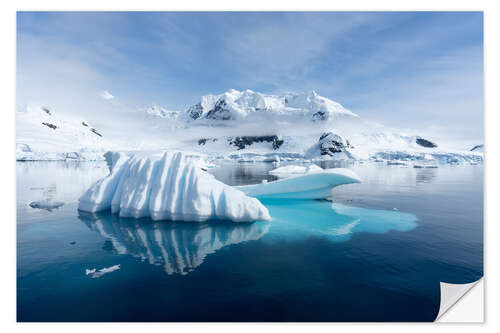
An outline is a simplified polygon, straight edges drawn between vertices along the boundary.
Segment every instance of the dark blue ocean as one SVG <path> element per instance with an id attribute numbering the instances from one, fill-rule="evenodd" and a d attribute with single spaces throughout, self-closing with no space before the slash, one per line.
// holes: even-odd
<path id="1" fill-rule="evenodd" d="M 106 163 L 50 162 L 17 162 L 17 321 L 353 321 L 433 321 L 440 309 L 440 281 L 451 283 L 470 283 L 483 276 L 483 166 L 442 166 L 436 169 L 418 169 L 374 163 L 349 165 L 363 179 L 363 183 L 336 187 L 332 202 L 291 200 L 265 201 L 274 221 L 237 224 L 225 222 L 191 223 L 154 222 L 148 219 L 123 219 L 109 213 L 85 214 L 77 212 L 77 198 L 94 182 L 107 173 Z M 225 163 L 209 171 L 219 179 L 231 185 L 251 184 L 276 179 L 267 172 L 274 167 L 265 163 L 243 164 Z M 32 202 L 64 203 L 59 208 L 43 209 Z M 325 163 L 321 167 L 334 167 L 338 165 Z"/>

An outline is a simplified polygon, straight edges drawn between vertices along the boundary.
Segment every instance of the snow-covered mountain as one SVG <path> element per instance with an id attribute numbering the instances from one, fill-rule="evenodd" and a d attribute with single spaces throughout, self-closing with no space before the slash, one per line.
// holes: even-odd
<path id="1" fill-rule="evenodd" d="M 221 94 L 202 96 L 199 102 L 182 111 L 174 111 L 155 105 L 127 112 L 119 110 L 120 117 L 111 123 L 101 121 L 99 129 L 91 125 L 92 120 L 79 119 L 76 115 L 69 119 L 61 117 L 49 107 L 30 105 L 27 109 L 17 113 L 17 129 L 18 159 L 43 159 L 43 154 L 47 152 L 59 154 L 49 159 L 66 159 L 69 155 L 84 158 L 85 152 L 97 152 L 99 156 L 108 149 L 133 151 L 175 149 L 214 156 L 239 156 L 243 154 L 304 157 L 312 159 L 415 159 L 433 158 L 447 162 L 482 162 L 482 151 L 478 148 L 471 151 L 458 151 L 449 149 L 444 145 L 415 131 L 395 129 L 365 120 L 335 101 L 319 96 L 316 92 L 288 93 L 277 95 L 263 94 L 249 90 L 241 91 L 232 89 Z"/>
<path id="2" fill-rule="evenodd" d="M 188 108 L 187 112 L 190 118 L 194 120 L 201 119 L 224 120 L 241 120 L 246 118 L 250 115 L 257 113 L 267 116 L 294 117 L 301 119 L 318 120 L 333 120 L 339 117 L 358 117 L 357 115 L 343 107 L 340 104 L 320 96 L 314 91 L 299 94 L 289 93 L 282 95 L 265 95 L 251 90 L 239 91 L 232 89 L 220 95 L 209 95 L 203 96 L 200 102 Z"/>
<path id="3" fill-rule="evenodd" d="M 84 119 L 69 119 L 61 117 L 49 107 L 37 105 L 29 105 L 24 109 L 16 112 L 16 154 L 18 160 L 43 160 L 80 159 L 84 158 L 91 159 L 99 158 L 103 151 L 112 147 L 101 130 L 95 127 L 88 121 Z"/>

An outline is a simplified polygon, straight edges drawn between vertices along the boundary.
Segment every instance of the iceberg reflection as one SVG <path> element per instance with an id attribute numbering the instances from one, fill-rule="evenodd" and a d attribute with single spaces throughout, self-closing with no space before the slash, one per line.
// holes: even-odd
<path id="1" fill-rule="evenodd" d="M 268 232 L 269 222 L 243 223 L 239 224 L 219 222 L 203 223 L 194 223 L 154 222 L 149 219 L 128 219 L 120 218 L 116 214 L 104 213 L 96 214 L 80 212 L 79 217 L 90 229 L 100 234 L 112 246 L 105 246 L 118 254 L 129 254 L 151 264 L 162 266 L 167 274 L 180 274 L 184 275 L 200 266 L 204 261 L 207 255 L 211 254 L 226 246 L 259 239 Z"/>

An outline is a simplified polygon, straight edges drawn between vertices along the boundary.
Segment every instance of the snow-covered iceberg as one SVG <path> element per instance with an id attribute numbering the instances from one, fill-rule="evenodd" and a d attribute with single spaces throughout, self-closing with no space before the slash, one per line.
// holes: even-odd
<path id="1" fill-rule="evenodd" d="M 269 173 L 278 177 L 283 178 L 288 177 L 294 175 L 299 175 L 314 172 L 319 172 L 323 171 L 323 169 L 315 164 L 304 166 L 292 165 L 288 165 L 280 167 L 279 167 L 270 171 L 269 172 Z"/>
<path id="2" fill-rule="evenodd" d="M 229 220 L 236 222 L 247 222 L 261 220 L 270 220 L 269 211 L 255 198 L 251 198 L 241 191 L 216 180 L 214 176 L 204 171 L 185 154 L 181 152 L 166 152 L 162 154 L 140 154 L 129 156 L 123 153 L 115 153 L 109 152 L 105 154 L 110 170 L 110 174 L 96 183 L 82 195 L 79 201 L 79 210 L 87 212 L 95 212 L 111 209 L 111 213 L 118 213 L 122 217 L 132 217 L 136 218 L 149 217 L 154 220 L 193 221 L 205 221 L 210 219 Z"/>
<path id="3" fill-rule="evenodd" d="M 360 178 L 351 170 L 343 168 L 336 168 L 306 173 L 307 174 L 296 176 L 268 183 L 241 186 L 235 187 L 247 195 L 261 199 L 323 199 L 331 196 L 331 190 L 335 187 L 341 185 L 361 182 Z"/>

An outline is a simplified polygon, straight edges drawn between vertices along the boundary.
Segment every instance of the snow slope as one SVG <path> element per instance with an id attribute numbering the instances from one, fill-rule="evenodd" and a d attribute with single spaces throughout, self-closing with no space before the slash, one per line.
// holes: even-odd
<path id="1" fill-rule="evenodd" d="M 93 127 L 91 123 L 83 119 L 68 119 L 61 117 L 48 107 L 36 105 L 28 105 L 26 109 L 16 113 L 16 156 L 17 160 L 54 160 L 77 159 L 102 159 L 101 155 L 107 149 L 111 148 L 112 144 L 104 137 L 105 134 L 99 129 Z"/>
<path id="2" fill-rule="evenodd" d="M 200 169 L 196 163 L 192 163 L 185 153 L 177 152 L 167 152 L 163 154 L 140 154 L 129 156 L 122 153 L 113 153 L 109 152 L 105 154 L 110 170 L 110 174 L 90 188 L 79 200 L 79 210 L 92 213 L 104 210 L 111 209 L 112 213 L 119 213 L 120 217 L 130 217 L 139 218 L 148 216 L 155 220 L 192 221 L 205 221 L 211 219 L 230 220 L 234 222 L 245 222 L 270 219 L 269 212 L 257 199 L 248 197 L 242 192 L 217 180 L 213 176 Z"/>

